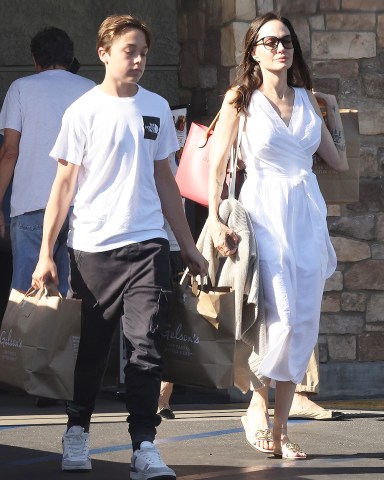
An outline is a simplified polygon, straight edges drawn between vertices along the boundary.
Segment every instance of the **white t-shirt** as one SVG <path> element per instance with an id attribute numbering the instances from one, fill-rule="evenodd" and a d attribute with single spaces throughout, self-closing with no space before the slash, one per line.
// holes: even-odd
<path id="1" fill-rule="evenodd" d="M 167 220 L 164 217 L 164 227 L 166 231 L 169 241 L 170 247 L 170 251 L 180 251 L 180 248 L 175 236 Z M 169 155 L 168 159 L 171 170 L 174 176 L 176 175 L 177 170 L 177 166 L 175 157 L 175 153 L 173 151 L 173 153 Z M 182 200 L 184 204 L 184 197 Z"/>
<path id="2" fill-rule="evenodd" d="M 11 218 L 25 213 L 46 208 L 50 192 L 57 168 L 57 164 L 50 158 L 49 153 L 54 144 L 60 128 L 62 117 L 67 107 L 96 84 L 93 81 L 60 69 L 46 71 L 18 79 L 12 83 L 6 95 L 0 115 L 0 133 L 4 133 L 5 128 L 13 129 L 21 133 L 18 157 L 14 173 L 11 200 Z"/>
<path id="3" fill-rule="evenodd" d="M 77 179 L 77 189 L 75 193 L 73 214 L 71 218 L 68 244 L 71 248 L 88 252 L 96 252 L 110 250 L 129 244 L 156 238 L 168 238 L 164 229 L 164 220 L 154 178 L 154 161 L 166 159 L 170 153 L 179 148 L 170 108 L 165 99 L 156 94 L 139 87 L 135 96 L 121 98 L 105 94 L 99 87 L 95 87 L 72 105 L 65 113 L 61 130 L 50 155 L 56 159 L 62 159 L 80 166 Z"/>

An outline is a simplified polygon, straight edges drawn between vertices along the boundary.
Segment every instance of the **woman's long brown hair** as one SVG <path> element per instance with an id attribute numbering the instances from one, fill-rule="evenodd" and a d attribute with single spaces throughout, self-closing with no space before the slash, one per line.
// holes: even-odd
<path id="1" fill-rule="evenodd" d="M 245 36 L 243 58 L 238 70 L 238 75 L 232 86 L 235 90 L 235 98 L 232 102 L 238 112 L 246 113 L 253 92 L 261 86 L 263 82 L 262 72 L 258 63 L 251 55 L 257 41 L 260 28 L 269 21 L 276 20 L 281 21 L 288 29 L 290 33 L 294 47 L 293 62 L 287 73 L 287 84 L 290 86 L 304 87 L 310 91 L 312 88 L 312 81 L 309 69 L 303 57 L 302 51 L 296 34 L 290 21 L 284 17 L 271 12 L 259 17 L 252 22 Z"/>

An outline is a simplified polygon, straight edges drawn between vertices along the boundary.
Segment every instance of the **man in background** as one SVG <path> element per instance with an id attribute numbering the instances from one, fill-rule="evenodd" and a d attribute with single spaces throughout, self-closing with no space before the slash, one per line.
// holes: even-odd
<path id="1" fill-rule="evenodd" d="M 9 248 L 10 236 L 12 255 L 9 250 L 5 251 L 7 266 L 12 256 L 13 269 L 11 265 L 2 272 L 6 277 L 12 273 L 11 287 L 24 292 L 30 288 L 32 273 L 37 262 L 42 238 L 42 228 L 45 209 L 57 167 L 56 162 L 48 156 L 60 129 L 62 117 L 67 107 L 88 90 L 94 86 L 94 82 L 75 74 L 80 65 L 74 55 L 74 45 L 68 34 L 59 28 L 51 27 L 38 32 L 32 39 L 30 49 L 37 73 L 14 81 L 7 92 L 0 115 L 0 132 L 4 137 L 0 152 L 0 245 Z M 68 229 L 68 219 L 64 224 L 55 246 L 55 260 L 58 266 L 59 290 L 64 297 L 68 289 L 69 259 L 66 245 Z M 37 398 L 36 405 L 40 407 L 48 406 L 57 402 L 49 399 Z M 10 224 L 9 228 L 9 194 L 11 190 Z M 1 320 L 7 305 L 2 305 Z M 3 278 L 5 284 L 9 287 L 8 278 Z"/>
<path id="2" fill-rule="evenodd" d="M 7 92 L 0 115 L 0 133 L 5 136 L 0 152 L 0 237 L 4 239 L 6 231 L 6 220 L 3 203 L 7 189 L 13 177 L 11 196 L 10 232 L 13 262 L 13 270 L 11 287 L 24 292 L 30 288 L 32 273 L 37 262 L 41 243 L 44 212 L 58 164 L 49 155 L 60 129 L 62 117 L 67 107 L 87 91 L 94 86 L 94 82 L 71 72 L 76 64 L 75 71 L 79 65 L 74 56 L 74 45 L 67 33 L 57 27 L 48 27 L 37 33 L 32 39 L 30 49 L 37 73 L 14 81 Z M 55 245 L 55 261 L 58 266 L 59 290 L 64 297 L 67 293 L 69 264 L 66 244 L 68 225 L 66 220 Z"/>

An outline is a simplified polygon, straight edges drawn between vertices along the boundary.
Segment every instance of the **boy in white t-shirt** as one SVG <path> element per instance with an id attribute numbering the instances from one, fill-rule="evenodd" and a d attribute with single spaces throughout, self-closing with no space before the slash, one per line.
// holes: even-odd
<path id="1" fill-rule="evenodd" d="M 53 245 L 74 194 L 74 209 L 71 217 L 68 241 L 70 256 L 70 296 L 82 299 L 83 326 L 75 374 L 74 400 L 67 403 L 68 427 L 63 437 L 62 470 L 91 470 L 88 442 L 90 421 L 106 364 L 113 334 L 121 318 L 128 361 L 125 369 L 126 401 L 133 452 L 130 475 L 131 480 L 176 479 L 176 474 L 163 461 L 153 443 L 160 418 L 156 413 L 162 370 L 160 343 L 162 333 L 168 322 L 168 302 L 170 297 L 169 244 L 164 227 L 163 213 L 168 220 L 180 246 L 184 262 L 194 274 L 206 275 L 207 263 L 196 248 L 185 217 L 180 195 L 168 162 L 168 155 L 179 149 L 169 105 L 163 98 L 142 88 L 137 84 L 144 72 L 150 37 L 147 26 L 129 15 L 114 15 L 105 19 L 98 32 L 97 51 L 105 67 L 105 77 L 102 83 L 84 95 L 68 109 L 63 118 L 62 128 L 51 153 L 58 161 L 58 169 L 46 211 L 40 258 L 33 276 L 32 287 L 37 288 L 51 279 L 57 281 L 56 270 L 52 255 Z"/>

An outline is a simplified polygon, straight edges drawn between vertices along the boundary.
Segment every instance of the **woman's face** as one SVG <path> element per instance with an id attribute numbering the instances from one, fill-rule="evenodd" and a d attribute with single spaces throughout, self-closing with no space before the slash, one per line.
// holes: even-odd
<path id="1" fill-rule="evenodd" d="M 286 71 L 292 66 L 294 51 L 291 36 L 288 27 L 278 20 L 271 20 L 265 24 L 260 28 L 256 42 L 256 45 L 253 50 L 252 55 L 259 64 L 261 68 L 274 72 Z"/>

